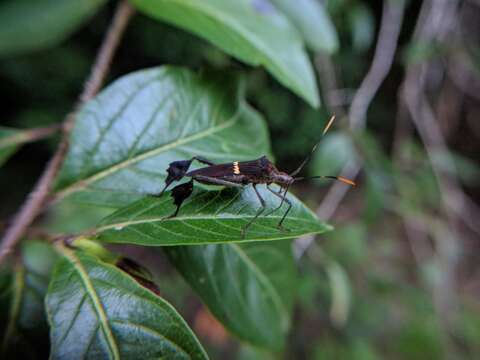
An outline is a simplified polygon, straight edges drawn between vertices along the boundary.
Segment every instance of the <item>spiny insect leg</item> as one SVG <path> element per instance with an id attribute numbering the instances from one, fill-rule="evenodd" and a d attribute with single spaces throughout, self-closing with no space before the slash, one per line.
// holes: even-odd
<path id="1" fill-rule="evenodd" d="M 259 200 L 261 204 L 261 206 L 253 218 L 242 228 L 241 233 L 241 237 L 244 238 L 247 230 L 260 215 L 264 212 L 266 208 L 266 204 L 264 200 L 261 196 L 256 187 L 256 184 L 252 184 L 252 185 Z"/>

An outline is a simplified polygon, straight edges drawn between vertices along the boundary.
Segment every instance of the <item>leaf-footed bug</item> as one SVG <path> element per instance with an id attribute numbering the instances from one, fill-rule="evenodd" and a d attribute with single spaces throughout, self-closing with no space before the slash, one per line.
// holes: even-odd
<path id="1" fill-rule="evenodd" d="M 170 184 L 185 177 L 192 178 L 189 182 L 178 185 L 172 189 L 171 195 L 177 210 L 169 217 L 176 217 L 182 204 L 192 193 L 194 181 L 205 184 L 241 188 L 251 183 L 261 205 L 253 218 L 242 228 L 241 235 L 245 236 L 246 231 L 253 223 L 266 209 L 266 203 L 256 188 L 257 184 L 265 184 L 267 189 L 281 200 L 279 206 L 271 211 L 270 214 L 280 209 L 285 201 L 289 206 L 276 227 L 283 230 L 282 225 L 293 204 L 286 197 L 289 188 L 295 181 L 318 178 L 323 178 L 337 180 L 353 186 L 355 185 L 354 181 L 338 176 L 294 177 L 300 172 L 310 159 L 317 147 L 317 143 L 306 158 L 295 171 L 289 174 L 278 170 L 266 156 L 250 161 L 237 161 L 221 164 L 216 164 L 202 157 L 195 156 L 188 160 L 181 160 L 170 163 L 167 171 L 168 175 L 165 181 L 165 186 L 157 196 L 161 196 Z M 208 166 L 188 172 L 191 163 L 195 160 Z M 321 135 L 326 133 L 336 117 L 332 116 Z M 278 192 L 270 188 L 270 184 L 276 184 L 281 187 Z"/>

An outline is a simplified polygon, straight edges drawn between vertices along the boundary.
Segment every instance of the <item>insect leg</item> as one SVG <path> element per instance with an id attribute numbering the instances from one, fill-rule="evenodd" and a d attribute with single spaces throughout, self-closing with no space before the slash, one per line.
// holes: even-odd
<path id="1" fill-rule="evenodd" d="M 202 157 L 195 156 L 188 160 L 183 160 L 175 161 L 169 164 L 167 171 L 168 175 L 165 181 L 165 186 L 157 196 L 160 197 L 172 182 L 181 180 L 187 172 L 192 162 L 195 160 L 208 165 L 214 165 L 214 163 Z"/>
<path id="2" fill-rule="evenodd" d="M 184 200 L 188 198 L 191 194 L 193 190 L 193 178 L 191 181 L 178 185 L 172 189 L 171 194 L 174 200 L 174 203 L 177 207 L 174 213 L 166 218 L 169 218 L 176 217 Z"/>
<path id="3" fill-rule="evenodd" d="M 278 224 L 277 227 L 282 230 L 290 230 L 285 228 L 284 227 L 283 229 L 282 224 L 292 207 L 292 203 L 286 198 L 286 193 L 284 193 L 283 197 L 285 202 L 288 204 L 288 207 L 282 218 Z"/>
<path id="4" fill-rule="evenodd" d="M 261 206 L 253 218 L 242 228 L 241 233 L 241 237 L 244 238 L 247 230 L 260 215 L 264 212 L 266 208 L 266 204 L 264 200 L 261 196 L 256 187 L 256 184 L 252 184 L 254 190 L 261 204 Z"/>
<path id="5" fill-rule="evenodd" d="M 225 180 L 216 178 L 203 175 L 193 175 L 193 177 L 192 178 L 200 182 L 201 182 L 212 185 L 226 186 L 230 187 L 243 188 L 244 185 Z"/>
<path id="6" fill-rule="evenodd" d="M 213 165 L 215 165 L 215 163 L 205 158 L 199 156 L 195 156 L 190 160 L 196 160 L 201 163 L 212 166 Z"/>
<path id="7" fill-rule="evenodd" d="M 281 208 L 284 202 L 290 202 L 286 199 L 286 195 L 288 191 L 288 185 L 285 189 L 285 190 L 282 188 L 277 192 L 270 188 L 268 184 L 266 186 L 269 191 L 281 199 L 280 205 L 265 215 L 265 216 L 269 216 L 270 215 Z M 284 191 L 283 193 L 283 197 L 282 195 L 282 191 Z"/>
<path id="8" fill-rule="evenodd" d="M 280 205 L 268 214 L 266 216 L 270 215 L 272 213 L 280 208 L 283 204 L 285 201 L 288 205 L 288 207 L 282 218 L 277 226 L 279 228 L 285 230 L 289 230 L 287 229 L 282 227 L 282 224 L 292 207 L 292 205 L 291 201 L 286 198 L 287 190 L 288 192 L 288 186 L 283 194 L 283 195 L 274 191 L 270 188 L 269 188 L 267 184 L 267 189 L 273 193 L 273 194 L 282 199 Z"/>

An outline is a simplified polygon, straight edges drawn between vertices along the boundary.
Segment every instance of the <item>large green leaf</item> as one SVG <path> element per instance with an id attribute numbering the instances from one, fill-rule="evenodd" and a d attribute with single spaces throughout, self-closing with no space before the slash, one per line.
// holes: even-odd
<path id="1" fill-rule="evenodd" d="M 127 243 L 150 246 L 171 245 L 182 245 L 271 240 L 294 238 L 307 234 L 321 233 L 330 229 L 328 225 L 319 222 L 315 214 L 292 195 L 287 196 L 294 206 L 283 224 L 287 230 L 278 230 L 277 225 L 286 209 L 286 203 L 282 209 L 273 212 L 269 211 L 279 206 L 280 199 L 265 189 L 263 185 L 258 187 L 260 193 L 266 202 L 267 210 L 253 224 L 242 239 L 241 232 L 242 228 L 255 214 L 260 206 L 258 199 L 252 187 L 248 186 L 241 190 L 227 188 L 221 191 L 212 191 L 198 190 L 194 191 L 190 199 L 186 200 L 177 217 L 166 218 L 174 212 L 175 207 L 171 198 L 167 194 L 161 198 L 147 197 L 116 211 L 101 223 L 97 231 L 100 240 L 115 243 Z"/>
<path id="2" fill-rule="evenodd" d="M 331 53 L 338 51 L 338 36 L 329 16 L 321 2 L 317 0 L 271 0 L 273 4 L 287 16 L 300 31 L 307 45 L 314 51 L 324 51 Z"/>
<path id="3" fill-rule="evenodd" d="M 140 285 L 131 277 L 114 266 L 103 262 L 97 258 L 82 252 L 62 249 L 63 257 L 56 266 L 49 288 L 46 301 L 47 310 L 51 327 L 52 359 L 76 359 L 91 358 L 114 359 L 150 359 L 154 358 L 179 359 L 206 359 L 207 355 L 188 326 L 171 305 Z"/>
<path id="4" fill-rule="evenodd" d="M 140 10 L 153 17 L 178 26 L 201 36 L 231 55 L 249 64 L 256 65 L 264 65 L 279 81 L 302 97 L 315 107 L 319 106 L 319 98 L 313 70 L 306 54 L 300 37 L 288 20 L 267 1 L 261 0 L 237 0 L 233 1 L 217 0 L 156 0 L 131 0 Z"/>
<path id="5" fill-rule="evenodd" d="M 21 261 L 17 264 L 9 285 L 5 290 L 9 293 L 9 301 L 8 312 L 5 307 L 5 314 L 9 314 L 5 320 L 5 326 L 0 330 L 4 332 L 1 337 L 4 341 L 1 345 L 5 356 L 29 358 L 37 358 L 37 352 L 48 351 L 48 329 L 44 307 L 44 300 L 53 265 L 56 259 L 56 254 L 49 244 L 36 241 L 27 241 L 22 247 Z"/>
<path id="6" fill-rule="evenodd" d="M 53 46 L 60 42 L 68 36 L 75 30 L 97 10 L 107 0 L 64 0 L 60 1 L 56 0 L 9 0 L 4 2 L 0 7 L 0 57 L 18 54 Z"/>
<path id="7" fill-rule="evenodd" d="M 74 193 L 75 199 L 95 204 L 117 207 L 152 193 L 158 193 L 162 188 L 168 164 L 174 160 L 185 159 L 198 155 L 220 162 L 251 159 L 269 152 L 268 132 L 262 118 L 252 109 L 240 101 L 241 95 L 237 80 L 223 74 L 195 74 L 188 70 L 171 67 L 163 67 L 138 72 L 125 76 L 110 86 L 92 101 L 86 104 L 79 114 L 72 134 L 70 149 L 60 176 L 57 195 L 61 197 Z"/>
<path id="8" fill-rule="evenodd" d="M 165 249 L 171 261 L 199 295 L 210 310 L 233 334 L 254 345 L 277 350 L 282 347 L 289 326 L 295 287 L 295 268 L 291 250 L 291 242 L 280 242 L 169 247 Z"/>

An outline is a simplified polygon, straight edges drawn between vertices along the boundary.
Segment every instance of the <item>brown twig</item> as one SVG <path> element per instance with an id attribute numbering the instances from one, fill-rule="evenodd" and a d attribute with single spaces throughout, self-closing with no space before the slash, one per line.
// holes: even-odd
<path id="1" fill-rule="evenodd" d="M 396 51 L 398 43 L 398 39 L 403 21 L 405 6 L 405 0 L 385 0 L 384 5 L 378 39 L 372 64 L 360 87 L 353 98 L 349 113 L 349 120 L 350 126 L 355 132 L 365 127 L 367 111 L 373 99 L 384 80 L 390 71 Z M 348 190 L 343 184 L 336 183 L 331 186 L 324 199 L 317 210 L 319 217 L 326 220 L 331 217 Z M 313 241 L 313 237 L 299 238 L 295 244 L 295 253 L 300 258 Z M 353 161 L 345 166 L 340 175 L 349 178 L 355 178 L 360 170 L 360 165 Z"/>
<path id="2" fill-rule="evenodd" d="M 48 198 L 54 179 L 59 171 L 67 152 L 69 135 L 74 123 L 76 110 L 85 102 L 91 99 L 97 94 L 101 87 L 108 71 L 109 66 L 130 18 L 133 14 L 133 9 L 126 0 L 122 0 L 117 7 L 114 17 L 97 55 L 96 60 L 92 67 L 92 71 L 80 96 L 74 111 L 68 115 L 64 121 L 63 132 L 62 138 L 56 152 L 50 160 L 41 176 L 14 219 L 11 226 L 7 230 L 0 245 L 0 263 L 4 260 L 7 255 L 11 253 L 28 228 L 42 210 Z"/>
<path id="3" fill-rule="evenodd" d="M 0 148 L 8 147 L 9 146 L 31 142 L 37 141 L 43 139 L 52 135 L 62 129 L 62 124 L 55 124 L 50 126 L 21 130 L 20 129 L 18 133 L 14 133 L 13 135 L 5 137 L 0 140 Z"/>

